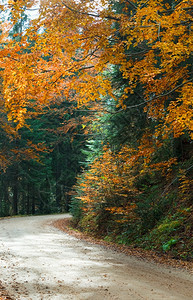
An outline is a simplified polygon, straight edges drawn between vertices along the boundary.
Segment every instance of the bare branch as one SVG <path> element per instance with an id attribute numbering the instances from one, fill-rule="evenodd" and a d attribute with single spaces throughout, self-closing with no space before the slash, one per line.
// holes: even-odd
<path id="1" fill-rule="evenodd" d="M 151 99 L 140 103 L 135 105 L 127 106 L 126 109 L 136 108 L 144 105 L 157 99 L 162 97 L 167 96 L 173 92 L 187 83 L 188 83 L 193 81 L 193 78 L 190 79 L 183 83 L 177 86 L 173 89 L 169 91 L 166 93 L 156 96 L 155 97 Z M 123 108 L 119 110 L 114 112 L 106 111 L 107 112 L 111 114 L 116 114 L 125 110 L 125 108 L 124 110 Z M 141 95 L 140 98 L 142 98 Z"/>
<path id="2" fill-rule="evenodd" d="M 188 83 L 193 81 L 193 78 L 190 79 L 181 84 L 177 86 L 171 90 L 163 94 L 155 96 L 155 97 L 149 100 L 148 100 L 136 105 L 128 106 L 127 109 L 134 108 L 141 106 L 153 101 L 162 97 L 168 96 L 170 94 L 174 92 L 174 91 Z"/>
<path id="3" fill-rule="evenodd" d="M 132 1 L 128 0 L 125 1 L 127 2 L 136 9 L 137 9 L 137 7 Z"/>
<path id="4" fill-rule="evenodd" d="M 90 66 L 88 66 L 82 67 L 76 70 L 76 72 L 84 70 L 93 68 L 95 66 L 92 65 Z M 66 74 L 64 73 L 62 73 L 56 80 L 51 83 L 51 85 L 53 85 L 61 78 Z M 73 70 L 73 67 L 70 68 L 64 71 L 69 71 Z"/>
<path id="5" fill-rule="evenodd" d="M 63 1 L 64 2 L 62 2 L 65 7 L 71 11 L 75 13 L 78 13 L 79 14 L 91 16 L 97 18 L 101 18 L 101 15 L 99 14 L 88 13 L 88 12 L 79 11 L 69 6 Z M 117 20 L 115 21 L 120 21 L 120 18 L 113 17 L 109 15 L 105 16 L 103 16 L 104 18 L 108 19 Z"/>

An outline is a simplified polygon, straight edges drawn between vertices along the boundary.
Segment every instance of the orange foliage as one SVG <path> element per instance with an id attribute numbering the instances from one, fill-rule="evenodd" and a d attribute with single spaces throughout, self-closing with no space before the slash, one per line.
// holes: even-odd
<path id="1" fill-rule="evenodd" d="M 191 179 L 189 175 L 188 177 L 185 170 L 180 170 L 180 174 L 179 179 L 180 183 L 179 187 L 179 191 L 180 201 L 185 202 L 190 201 L 190 204 L 192 204 L 192 193 L 193 183 L 193 179 Z"/>
<path id="2" fill-rule="evenodd" d="M 62 94 L 68 99 L 74 98 L 80 105 L 95 101 L 106 95 L 116 98 L 110 82 L 100 74 L 111 65 L 119 65 L 124 78 L 129 80 L 130 93 L 139 81 L 145 86 L 144 102 L 148 103 L 146 109 L 150 118 L 164 120 L 160 133 L 164 136 L 173 131 L 176 137 L 180 136 L 186 130 L 192 135 L 193 126 L 192 119 L 192 74 L 187 62 L 191 55 L 193 49 L 192 20 L 192 10 L 193 0 L 179 1 L 172 7 L 165 1 L 133 1 L 133 6 L 130 1 L 122 0 L 124 7 L 123 12 L 118 14 L 114 13 L 107 1 L 101 1 L 101 5 L 88 1 L 46 1 L 41 1 L 40 14 L 38 19 L 33 21 L 31 26 L 23 35 L 20 42 L 10 41 L 6 36 L 9 27 L 1 23 L 2 30 L 1 41 L 5 41 L 0 52 L 1 61 L 0 65 L 3 82 L 3 91 L 9 118 L 17 122 L 18 128 L 23 125 L 28 114 L 27 109 L 35 104 L 39 110 L 42 103 L 47 103 Z M 35 1 L 18 0 L 17 2 L 9 1 L 13 12 L 13 23 L 18 19 L 25 6 L 32 6 Z M 136 54 L 132 53 L 129 60 L 125 50 L 130 50 L 133 45 L 139 50 Z M 118 38 L 114 23 L 118 24 L 120 34 L 125 37 L 124 42 Z M 128 94 L 127 88 L 121 100 Z M 178 94 L 176 98 L 172 96 L 174 92 Z"/>
<path id="3" fill-rule="evenodd" d="M 120 153 L 115 154 L 109 149 L 105 146 L 103 155 L 96 159 L 95 160 L 90 167 L 90 170 L 84 174 L 84 179 L 79 181 L 79 189 L 81 189 L 81 196 L 80 194 L 81 201 L 83 201 L 85 205 L 85 210 L 91 212 L 89 213 L 94 213 L 97 205 L 103 205 L 104 210 L 108 211 L 117 217 L 117 221 L 125 222 L 134 218 L 135 216 L 134 210 L 136 209 L 135 199 L 138 193 L 137 189 L 133 185 L 135 178 L 134 172 L 132 170 L 132 162 L 134 158 L 130 156 L 130 149 L 125 146 Z"/>
<path id="4" fill-rule="evenodd" d="M 127 95 L 133 92 L 138 83 L 144 86 L 143 102 L 137 105 L 146 105 L 145 110 L 149 118 L 161 121 L 153 139 L 150 133 L 144 134 L 141 143 L 136 151 L 125 146 L 116 156 L 108 149 L 104 149 L 104 154 L 95 160 L 82 185 L 84 193 L 83 199 L 90 207 L 97 198 L 98 203 L 103 203 L 108 197 L 113 195 L 111 206 L 107 208 L 119 214 L 127 214 L 134 209 L 135 205 L 127 201 L 131 194 L 138 194 L 132 185 L 135 178 L 135 168 L 140 165 L 143 172 L 150 163 L 156 149 L 161 146 L 156 140 L 156 136 L 160 136 L 164 139 L 171 133 L 178 137 L 186 132 L 193 138 L 193 121 L 192 98 L 193 79 L 190 64 L 193 48 L 193 19 L 192 12 L 193 0 L 175 1 L 173 8 L 165 1 L 151 0 L 133 1 L 133 5 L 128 1 L 122 0 L 124 7 L 123 12 L 116 15 L 108 1 L 101 1 L 102 6 L 93 1 L 81 1 L 47 0 L 41 1 L 40 13 L 39 18 L 31 23 L 31 27 L 27 29 L 20 38 L 20 42 L 12 41 L 8 38 L 9 27 L 18 19 L 25 4 L 31 5 L 29 1 L 19 0 L 17 2 L 9 1 L 12 8 L 13 21 L 9 24 L 1 24 L 0 75 L 2 79 L 2 92 L 9 120 L 13 120 L 16 124 L 18 129 L 25 124 L 25 119 L 30 116 L 30 109 L 41 110 L 43 106 L 57 100 L 62 97 L 69 101 L 76 101 L 79 107 L 83 105 L 90 107 L 90 102 L 100 102 L 101 98 L 107 96 L 116 99 L 116 94 L 110 80 L 103 75 L 103 71 L 110 70 L 112 65 L 119 65 L 123 78 L 128 81 L 128 85 L 123 94 L 118 100 L 122 104 Z M 152 164 L 152 168 L 168 170 L 175 161 Z M 112 203 L 121 199 L 119 208 Z M 120 39 L 115 24 L 119 30 L 119 34 L 125 38 Z M 133 48 L 138 50 L 133 54 Z"/>
<path id="5" fill-rule="evenodd" d="M 157 144 L 153 142 L 150 134 L 146 133 L 142 138 L 138 148 L 136 149 L 127 145 L 122 146 L 121 150 L 115 153 L 106 146 L 103 149 L 103 154 L 94 160 L 94 162 L 89 166 L 89 170 L 84 172 L 83 176 L 81 175 L 75 188 L 76 190 L 76 198 L 80 199 L 83 204 L 83 211 L 91 216 L 97 215 L 101 208 L 111 214 L 116 222 L 121 223 L 129 223 L 139 218 L 136 214 L 136 209 L 138 205 L 139 199 L 141 193 L 136 186 L 137 181 L 146 174 L 150 175 L 157 172 L 163 175 L 166 179 L 171 180 L 172 169 L 174 164 L 176 164 L 176 159 L 172 158 L 166 161 L 154 163 L 153 159 L 157 149 Z"/>

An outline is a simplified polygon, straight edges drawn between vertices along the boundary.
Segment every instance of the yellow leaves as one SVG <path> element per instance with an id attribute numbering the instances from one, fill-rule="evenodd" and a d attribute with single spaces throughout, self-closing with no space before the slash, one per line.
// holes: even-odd
<path id="1" fill-rule="evenodd" d="M 79 187 L 81 190 L 81 196 L 77 195 L 85 205 L 88 211 L 92 212 L 97 205 L 101 203 L 105 203 L 105 209 L 115 215 L 123 216 L 121 218 L 122 221 L 131 218 L 135 215 L 134 211 L 136 207 L 135 200 L 136 195 L 138 195 L 138 190 L 134 187 L 133 183 L 135 179 L 132 168 L 135 166 L 131 164 L 132 159 L 133 149 L 131 149 L 127 146 L 124 146 L 120 152 L 115 154 L 105 145 L 103 154 L 99 157 L 94 160 L 89 169 L 84 175 L 84 179 L 79 183 Z"/>
<path id="2" fill-rule="evenodd" d="M 0 27 L 1 31 L 0 38 L 0 42 L 3 43 L 7 42 L 7 39 L 9 35 L 9 32 L 12 27 L 10 23 L 8 22 L 3 22 L 5 23 L 0 22 Z"/>
<path id="3" fill-rule="evenodd" d="M 169 105 L 168 110 L 168 114 L 166 118 L 166 122 L 171 124 L 174 132 L 174 137 L 178 137 L 183 134 L 185 130 L 191 134 L 192 134 L 193 130 L 193 83 L 187 80 L 187 83 L 185 80 L 184 84 L 181 89 L 181 94 L 182 96 L 175 101 L 177 102 L 173 102 Z"/>
<path id="4" fill-rule="evenodd" d="M 14 24 L 20 19 L 22 14 L 25 10 L 26 8 L 30 8 L 31 7 L 36 3 L 38 3 L 38 1 L 36 0 L 8 0 L 7 7 L 5 7 L 9 9 L 9 13 L 11 10 L 11 20 L 13 23 Z"/>
<path id="5" fill-rule="evenodd" d="M 105 210 L 109 212 L 115 216 L 117 215 L 118 216 L 118 220 L 117 218 L 116 222 L 121 223 L 123 223 L 127 222 L 128 224 L 128 218 L 130 222 L 132 219 L 136 219 L 135 208 L 136 210 L 136 205 L 135 203 L 131 203 L 124 206 L 125 207 L 121 206 L 114 206 L 106 208 Z"/>
<path id="6" fill-rule="evenodd" d="M 145 87 L 145 96 L 148 101 L 148 106 L 146 110 L 151 118 L 158 119 L 164 119 L 166 115 L 165 103 L 167 103 L 169 97 L 156 97 L 163 94 L 170 95 L 169 91 L 173 89 L 181 94 L 180 99 L 185 103 L 185 92 L 181 87 L 177 88 L 180 82 L 189 77 L 187 67 L 182 67 L 182 63 L 189 59 L 193 48 L 193 36 L 191 28 L 191 15 L 188 8 L 192 4 L 188 1 L 179 1 L 177 5 L 172 8 L 161 1 L 148 1 L 139 5 L 129 20 L 123 17 L 120 22 L 122 26 L 121 31 L 123 35 L 126 34 L 128 43 L 126 46 L 129 51 L 134 40 L 136 47 L 142 48 L 143 43 L 152 45 L 150 49 L 143 55 L 135 55 L 135 59 L 129 59 L 129 62 L 121 60 L 121 70 L 124 78 L 129 79 L 130 87 L 135 89 L 137 82 L 141 82 Z M 179 136 L 183 132 L 185 128 L 191 128 L 192 124 L 192 114 L 190 110 L 188 111 L 187 107 L 177 104 L 172 104 L 169 109 L 170 113 L 165 120 L 165 128 L 174 126 L 175 136 Z M 155 94 L 156 101 L 149 101 L 149 95 Z M 127 97 L 127 90 L 122 98 Z M 181 123 L 181 129 L 177 126 Z M 183 116 L 179 117 L 180 111 Z M 191 94 L 188 99 L 192 99 Z"/>
<path id="7" fill-rule="evenodd" d="M 39 19 L 33 22 L 23 35 L 20 43 L 14 43 L 10 41 L 0 53 L 2 59 L 0 64 L 4 87 L 4 95 L 10 119 L 14 119 L 22 126 L 27 115 L 26 107 L 32 107 L 32 102 L 40 108 L 42 104 L 48 104 L 59 96 L 64 95 L 67 100 L 76 100 L 79 106 L 90 106 L 91 102 L 99 101 L 108 95 L 115 99 L 113 85 L 104 75 L 105 70 L 111 71 L 111 66 L 116 65 L 120 68 L 123 77 L 128 83 L 117 104 L 124 108 L 124 101 L 134 90 L 139 82 L 144 88 L 144 102 L 147 101 L 146 112 L 151 119 L 165 120 L 162 130 L 174 131 L 177 137 L 187 129 L 192 136 L 192 115 L 190 107 L 191 92 L 192 86 L 178 86 L 189 78 L 189 66 L 183 66 L 190 57 L 193 50 L 192 17 L 189 8 L 193 1 L 179 1 L 171 7 L 164 1 L 151 0 L 147 1 L 135 1 L 130 13 L 130 4 L 123 3 L 128 10 L 115 14 L 107 0 L 101 1 L 102 7 L 97 3 L 86 1 L 49 1 L 43 0 L 41 4 Z M 25 7 L 30 8 L 35 1 L 19 0 L 9 2 L 12 9 L 13 17 L 16 21 Z M 1 41 L 6 40 L 9 29 L 7 24 L 0 24 L 4 32 L 1 36 Z M 168 105 L 172 91 L 179 93 L 178 100 Z M 139 152 L 147 157 L 147 164 L 151 153 L 147 148 L 139 148 Z"/>
<path id="8" fill-rule="evenodd" d="M 179 193 L 181 201 L 191 201 L 192 197 L 193 180 L 186 174 L 186 170 L 181 169 L 180 171 L 179 182 L 180 180 Z"/>
<path id="9" fill-rule="evenodd" d="M 157 171 L 161 172 L 162 175 L 166 177 L 167 180 L 170 177 L 172 170 L 173 165 L 177 164 L 177 159 L 175 158 L 171 158 L 167 161 L 163 161 L 158 163 L 152 164 L 150 165 L 151 171 Z"/>

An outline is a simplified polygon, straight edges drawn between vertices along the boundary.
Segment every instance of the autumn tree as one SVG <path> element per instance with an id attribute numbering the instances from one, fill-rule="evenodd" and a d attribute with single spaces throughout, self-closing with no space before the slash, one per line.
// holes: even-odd
<path id="1" fill-rule="evenodd" d="M 40 213 L 49 213 L 68 209 L 69 201 L 69 190 L 75 179 L 76 174 L 80 168 L 78 161 L 80 154 L 80 143 L 82 147 L 84 143 L 84 136 L 81 132 L 82 124 L 81 126 L 77 111 L 73 114 L 70 102 L 64 104 L 64 97 L 53 97 L 53 101 L 48 104 L 53 106 L 49 107 L 43 103 L 36 103 L 32 98 L 23 111 L 27 112 L 25 120 L 25 126 L 21 126 L 24 119 L 21 110 L 19 113 L 19 106 L 27 100 L 28 83 L 25 77 L 25 73 L 22 69 L 19 77 L 15 78 L 14 86 L 16 86 L 19 79 L 22 77 L 26 84 L 22 92 L 22 100 L 18 96 L 18 110 L 16 114 L 20 114 L 19 119 L 14 119 L 8 114 L 8 120 L 6 114 L 6 105 L 4 106 L 5 97 L 3 97 L 4 92 L 2 84 L 2 113 L 1 118 L 3 126 L 2 131 L 5 130 L 5 145 L 3 145 L 4 141 L 2 141 L 2 160 L 1 164 L 2 172 L 0 176 L 2 179 L 3 192 L 1 198 L 2 207 L 1 211 L 1 215 L 5 215 L 23 213 L 31 214 Z M 14 50 L 16 55 L 9 59 L 17 64 L 16 69 L 19 68 L 20 59 L 25 52 L 26 57 L 31 53 L 33 41 L 29 41 L 25 49 L 21 47 L 22 41 L 22 37 L 27 29 L 23 27 L 22 19 L 28 7 L 24 0 L 24 7 L 19 10 L 13 3 L 11 13 L 12 27 L 5 27 L 5 35 L 2 34 L 2 52 L 8 45 Z M 13 69 L 13 64 L 6 74 L 8 74 L 5 81 L 9 79 Z M 45 63 L 49 61 L 49 57 L 45 57 Z M 5 60 L 10 54 L 6 52 Z M 5 70 L 2 67 L 2 77 Z M 22 49 L 21 52 L 17 52 L 18 48 Z M 10 91 L 10 85 L 7 90 Z"/>
<path id="2" fill-rule="evenodd" d="M 24 35 L 20 43 L 16 43 L 11 47 L 2 49 L 2 54 L 6 53 L 2 66 L 9 62 L 9 67 L 5 68 L 2 75 L 4 79 L 4 94 L 9 112 L 9 117 L 18 121 L 18 127 L 22 124 L 27 113 L 27 107 L 32 105 L 31 100 L 35 99 L 37 107 L 43 102 L 52 100 L 54 95 L 58 96 L 62 91 L 67 98 L 73 95 L 79 104 L 94 101 L 108 94 L 115 98 L 117 98 L 110 81 L 100 73 L 111 65 L 118 65 L 125 79 L 129 83 L 122 96 L 118 100 L 121 105 L 127 95 L 133 92 L 137 84 L 143 85 L 145 89 L 138 107 L 145 105 L 149 118 L 160 120 L 160 124 L 156 131 L 157 136 L 173 133 L 176 138 L 186 131 L 191 135 L 191 119 L 189 107 L 189 102 L 192 85 L 191 68 L 191 23 L 192 19 L 191 8 L 191 1 L 182 1 L 178 3 L 169 1 L 136 1 L 130 2 L 121 0 L 122 9 L 116 12 L 113 6 L 105 1 L 101 2 L 104 7 L 93 7 L 96 5 L 86 1 L 78 3 L 74 2 L 57 1 L 57 4 L 42 2 L 40 17 Z M 28 47 L 30 39 L 36 41 L 29 54 L 22 49 Z M 16 5 L 13 3 L 13 11 L 18 11 Z M 14 85 L 14 94 L 10 87 Z M 16 98 L 21 100 L 16 103 Z M 25 90 L 25 100 L 23 97 Z M 14 72 L 10 70 L 18 70 Z"/>
<path id="3" fill-rule="evenodd" d="M 132 219 L 139 234 L 145 234 L 167 214 L 170 201 L 166 194 L 173 185 L 181 186 L 178 197 L 189 197 L 184 188 L 190 189 L 191 184 L 190 176 L 192 165 L 192 46 L 192 0 L 179 1 L 165 0 L 161 1 L 125 0 L 115 1 L 101 0 L 100 4 L 89 1 L 41 1 L 39 15 L 21 35 L 18 40 L 9 40 L 8 34 L 23 12 L 24 8 L 30 5 L 28 1 L 20 0 L 16 2 L 9 1 L 12 13 L 11 22 L 2 24 L 0 61 L 2 84 L 2 95 L 9 120 L 15 124 L 14 129 L 16 133 L 26 124 L 28 119 L 38 114 L 46 106 L 52 110 L 55 105 L 60 105 L 60 100 L 70 104 L 72 110 L 87 110 L 90 120 L 87 125 L 83 117 L 79 125 L 92 138 L 86 143 L 94 145 L 96 151 L 89 154 L 86 166 L 77 189 L 83 214 L 92 220 L 100 219 L 104 212 L 109 214 L 111 222 L 130 224 Z M 63 184 L 65 171 L 56 164 L 55 173 L 58 185 L 56 185 L 58 204 L 61 197 L 59 190 Z M 67 152 L 64 143 L 58 143 L 53 153 L 57 162 L 64 161 L 61 152 Z M 72 112 L 73 122 L 66 114 L 64 133 L 74 123 L 74 112 Z M 97 138 L 97 129 L 102 134 Z M 180 168 L 184 170 L 185 174 L 179 172 Z M 150 225 L 145 228 L 145 223 Z"/>
<path id="4" fill-rule="evenodd" d="M 114 28 L 116 28 L 116 38 L 109 40 L 108 47 L 112 50 L 117 44 L 122 51 L 122 56 L 116 57 L 116 63 L 112 63 L 109 77 L 105 71 L 105 78 L 110 80 L 114 98 L 106 97 L 106 102 L 103 106 L 106 124 L 101 126 L 102 117 L 97 125 L 104 128 L 102 144 L 110 142 L 102 155 L 96 155 L 96 159 L 91 163 L 90 168 L 79 180 L 79 184 L 76 188 L 77 193 L 72 211 L 76 217 L 82 218 L 78 225 L 85 229 L 97 232 L 101 226 L 100 222 L 103 215 L 103 225 L 106 224 L 104 231 L 110 228 L 105 211 L 107 206 L 114 215 L 114 221 L 118 216 L 124 221 L 127 210 L 122 203 L 121 196 L 118 197 L 118 201 L 114 208 L 110 205 L 114 198 L 113 187 L 109 188 L 111 192 L 107 192 L 110 182 L 109 178 L 113 164 L 112 159 L 108 165 L 107 152 L 114 150 L 115 160 L 127 163 L 133 160 L 136 164 L 124 174 L 119 173 L 120 183 L 135 174 L 134 186 L 136 189 L 131 200 L 126 196 L 128 206 L 134 199 L 136 205 L 131 212 L 130 218 L 124 228 L 127 241 L 129 236 L 144 234 L 154 227 L 168 212 L 169 205 L 172 205 L 172 199 L 168 196 L 168 190 L 178 181 L 177 172 L 178 168 L 176 164 L 177 160 L 182 163 L 187 159 L 188 170 L 192 168 L 191 151 L 191 129 L 184 125 L 191 120 L 191 106 L 187 106 L 183 116 L 181 108 L 186 105 L 180 97 L 184 97 L 183 86 L 192 91 L 191 70 L 192 66 L 191 55 L 178 54 L 174 48 L 175 44 L 186 47 L 186 42 L 189 48 L 192 37 L 189 27 L 191 22 L 191 7 L 181 7 L 167 1 L 160 4 L 160 2 L 137 3 L 125 1 L 121 1 L 121 6 L 116 2 L 113 12 L 117 11 L 118 16 L 114 16 Z M 181 115 L 181 122 L 175 117 L 171 123 L 171 117 L 177 107 L 180 107 L 178 111 Z M 128 145 L 126 149 L 130 149 L 130 158 L 125 161 L 124 144 Z M 133 217 L 136 230 L 126 228 Z M 176 33 L 181 25 L 183 33 L 182 37 Z M 76 205 L 83 210 L 83 216 L 75 209 Z M 186 178 L 186 187 L 191 185 L 191 180 Z M 180 18 L 182 13 L 187 19 L 183 22 Z M 114 168 L 113 180 L 116 180 L 116 172 Z M 105 128 L 108 128 L 108 133 L 104 134 Z M 175 40 L 172 34 L 172 29 L 175 33 Z M 156 18 L 157 13 L 159 17 L 159 24 Z M 124 206 L 122 213 L 119 207 Z M 190 102 L 190 94 L 186 99 Z M 174 15 L 180 21 L 174 20 Z M 173 41 L 173 47 L 168 45 Z M 114 187 L 118 189 L 118 182 Z M 120 188 L 124 192 L 124 185 Z M 166 24 L 167 18 L 171 21 Z M 119 101 L 117 106 L 115 98 Z M 166 38 L 169 33 L 170 39 Z M 169 56 L 171 60 L 168 65 Z M 161 196 L 158 196 L 162 189 Z M 183 128 L 179 129 L 183 123 Z"/>

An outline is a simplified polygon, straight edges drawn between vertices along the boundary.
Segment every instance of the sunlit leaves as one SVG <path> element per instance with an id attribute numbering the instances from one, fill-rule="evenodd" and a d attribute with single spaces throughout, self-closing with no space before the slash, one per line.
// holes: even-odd
<path id="1" fill-rule="evenodd" d="M 91 103 L 97 103 L 104 99 L 109 97 L 117 100 L 117 105 L 125 109 L 130 108 L 129 99 L 126 106 L 124 101 L 133 93 L 138 85 L 142 86 L 143 92 L 140 96 L 141 102 L 137 105 L 143 105 L 148 118 L 157 122 L 156 130 L 144 133 L 136 148 L 131 150 L 122 148 L 116 156 L 108 149 L 104 149 L 104 154 L 95 160 L 90 170 L 85 176 L 83 200 L 88 203 L 96 199 L 103 204 L 105 194 L 106 200 L 110 195 L 122 199 L 129 198 L 130 193 L 135 193 L 132 186 L 132 182 L 135 177 L 133 173 L 134 164 L 141 167 L 140 174 L 145 173 L 152 161 L 152 157 L 161 144 L 160 140 L 167 139 L 171 134 L 176 138 L 186 133 L 193 139 L 192 92 L 193 88 L 192 59 L 193 44 L 192 11 L 193 1 L 174 1 L 172 6 L 166 1 L 121 1 L 123 5 L 123 10 L 116 14 L 108 1 L 101 1 L 101 5 L 93 1 L 41 1 L 39 17 L 31 23 L 30 27 L 22 32 L 19 42 L 13 41 L 8 37 L 9 27 L 19 20 L 24 10 L 32 7 L 34 1 L 9 1 L 11 12 L 10 26 L 6 23 L 1 25 L 2 31 L 1 38 L 0 63 L 2 82 L 2 92 L 9 121 L 16 123 L 16 129 L 20 128 L 25 124 L 25 120 L 31 116 L 31 111 L 41 111 L 43 107 L 61 99 L 76 103 L 75 107 L 91 107 Z M 122 95 L 118 94 L 110 79 L 105 76 L 106 71 L 111 73 L 111 66 L 118 66 L 125 84 Z M 169 165 L 164 161 L 152 164 L 152 168 L 157 169 L 166 168 L 170 169 L 174 161 L 170 160 Z M 123 200 L 125 211 L 129 210 L 128 205 Z M 129 150 L 134 153 L 128 155 Z"/>
<path id="2" fill-rule="evenodd" d="M 91 166 L 89 171 L 84 174 L 84 179 L 79 181 L 79 190 L 81 190 L 81 194 L 80 196 L 81 200 L 85 205 L 85 212 L 86 210 L 90 213 L 96 213 L 98 205 L 103 205 L 104 209 L 113 214 L 118 221 L 125 222 L 134 218 L 135 218 L 135 213 L 134 211 L 136 207 L 135 198 L 138 193 L 137 189 L 133 185 L 135 178 L 132 168 L 133 166 L 132 162 L 134 158 L 130 155 L 132 150 L 125 146 L 120 153 L 115 154 L 109 149 L 105 146 L 103 155 L 95 159 Z"/>

